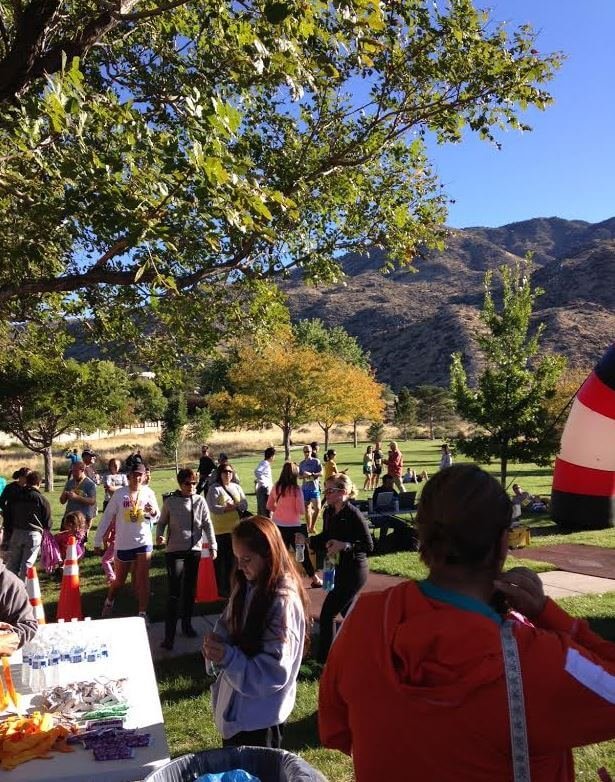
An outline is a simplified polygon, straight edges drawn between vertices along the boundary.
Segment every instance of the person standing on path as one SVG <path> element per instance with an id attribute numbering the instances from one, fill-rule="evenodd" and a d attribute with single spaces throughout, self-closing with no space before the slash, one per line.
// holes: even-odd
<path id="1" fill-rule="evenodd" d="M 199 481 L 196 489 L 196 493 L 206 495 L 208 487 L 208 481 L 209 477 L 216 468 L 216 464 L 210 453 L 209 445 L 204 444 L 201 448 L 201 455 L 199 459 L 198 469 Z"/>
<path id="2" fill-rule="evenodd" d="M 309 544 L 312 549 L 337 559 L 334 588 L 328 592 L 322 607 L 319 621 L 320 633 L 317 660 L 322 663 L 326 661 L 334 636 L 335 619 L 338 613 L 345 615 L 357 594 L 367 581 L 368 571 L 367 555 L 373 551 L 373 541 L 366 519 L 356 507 L 348 501 L 355 492 L 352 482 L 346 474 L 337 474 L 327 481 L 325 491 L 327 504 L 323 516 L 323 530 L 320 534 L 310 537 Z"/>
<path id="3" fill-rule="evenodd" d="M 272 467 L 272 463 L 275 457 L 276 451 L 274 447 L 269 447 L 265 450 L 263 460 L 259 463 L 254 472 L 256 484 L 255 488 L 256 492 L 257 508 L 257 514 L 266 517 L 270 517 L 270 511 L 268 510 L 267 503 L 273 484 Z"/>
<path id="4" fill-rule="evenodd" d="M 204 498 L 196 493 L 197 479 L 196 473 L 190 469 L 180 469 L 177 474 L 178 490 L 165 498 L 157 526 L 157 545 L 162 546 L 166 541 L 165 560 L 167 572 L 168 596 L 165 623 L 165 635 L 161 647 L 168 650 L 173 648 L 176 631 L 178 615 L 181 611 L 182 633 L 187 637 L 196 637 L 197 634 L 191 624 L 202 544 L 207 544 L 214 561 L 217 554 L 217 544 L 208 508 Z"/>

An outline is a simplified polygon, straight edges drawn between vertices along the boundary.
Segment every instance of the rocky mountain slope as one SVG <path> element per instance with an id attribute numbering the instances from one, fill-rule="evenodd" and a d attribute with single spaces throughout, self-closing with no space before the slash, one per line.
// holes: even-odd
<path id="1" fill-rule="evenodd" d="M 482 303 L 484 273 L 532 252 L 534 261 L 533 281 L 546 291 L 537 304 L 534 321 L 546 323 L 542 347 L 566 355 L 571 366 L 591 367 L 615 338 L 615 218 L 596 224 L 552 218 L 540 218 L 495 228 L 472 228 L 450 231 L 446 250 L 416 262 L 417 273 L 402 270 L 383 276 L 379 270 L 383 264 L 383 255 L 347 256 L 343 261 L 346 284 L 312 289 L 302 284 L 299 277 L 292 278 L 284 287 L 294 319 L 318 317 L 329 325 L 343 325 L 371 355 L 379 379 L 397 389 L 423 383 L 448 384 L 451 352 L 462 351 L 471 375 L 477 371 L 481 362 L 472 339 L 478 324 L 478 314 Z"/>

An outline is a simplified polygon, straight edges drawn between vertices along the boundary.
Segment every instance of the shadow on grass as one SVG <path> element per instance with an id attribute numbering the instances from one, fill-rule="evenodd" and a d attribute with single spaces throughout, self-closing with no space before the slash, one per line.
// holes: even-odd
<path id="1" fill-rule="evenodd" d="M 200 696 L 207 692 L 211 687 L 213 680 L 206 675 L 203 657 L 199 654 L 191 654 L 168 659 L 155 661 L 154 665 L 158 687 L 161 699 L 168 703 L 172 704 L 186 700 L 187 698 Z"/>
<path id="2" fill-rule="evenodd" d="M 321 745 L 318 739 L 317 712 L 313 712 L 296 721 L 287 722 L 284 729 L 284 735 L 283 746 L 284 750 L 297 753 L 307 748 L 320 748 Z"/>
<path id="3" fill-rule="evenodd" d="M 611 642 L 615 642 L 615 618 L 611 617 L 589 617 L 587 620 L 592 630 L 603 638 Z"/>

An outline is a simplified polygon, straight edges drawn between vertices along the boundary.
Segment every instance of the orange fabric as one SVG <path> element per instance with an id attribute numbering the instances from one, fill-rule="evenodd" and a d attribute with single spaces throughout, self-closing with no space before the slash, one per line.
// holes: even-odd
<path id="1" fill-rule="evenodd" d="M 406 582 L 384 592 L 363 594 L 345 621 L 329 656 L 320 684 L 319 725 L 322 744 L 352 754 L 357 782 L 371 782 L 410 778 L 426 782 L 458 779 L 463 782 L 512 782 L 508 705 L 498 624 L 487 616 L 424 596 L 414 582 Z M 549 600 L 536 626 L 519 623 L 515 625 L 522 671 L 531 763 L 531 782 L 568 782 L 574 779 L 571 747 L 615 738 L 615 705 L 604 696 L 591 691 L 565 670 L 569 649 L 577 650 L 587 662 L 599 665 L 608 686 L 615 684 L 615 646 L 590 632 L 585 622 L 575 621 Z"/>

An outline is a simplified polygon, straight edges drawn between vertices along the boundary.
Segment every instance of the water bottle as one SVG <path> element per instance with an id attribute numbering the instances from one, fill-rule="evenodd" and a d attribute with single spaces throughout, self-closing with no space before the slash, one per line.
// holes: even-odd
<path id="1" fill-rule="evenodd" d="M 323 589 L 327 592 L 333 591 L 335 584 L 335 576 L 336 560 L 335 556 L 326 555 L 323 567 Z"/>
<path id="2" fill-rule="evenodd" d="M 214 662 L 208 658 L 206 658 L 205 663 L 206 671 L 207 675 L 215 678 L 218 674 L 218 670 Z"/>
<path id="3" fill-rule="evenodd" d="M 30 683 L 32 652 L 32 646 L 30 643 L 26 643 L 22 650 L 21 682 L 23 687 L 29 687 Z"/>
<path id="4" fill-rule="evenodd" d="M 304 562 L 305 556 L 305 544 L 301 543 L 297 543 L 295 546 L 295 558 L 298 563 Z"/>

